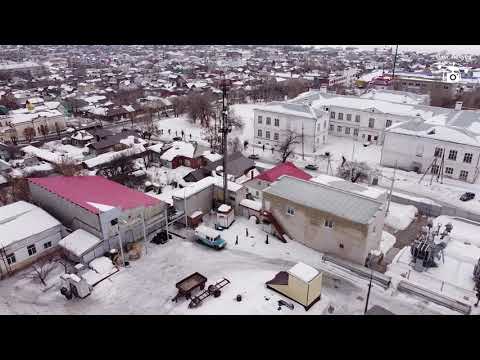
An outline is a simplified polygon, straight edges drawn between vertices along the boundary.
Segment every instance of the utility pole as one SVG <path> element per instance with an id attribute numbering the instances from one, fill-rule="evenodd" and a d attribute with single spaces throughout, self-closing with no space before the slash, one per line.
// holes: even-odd
<path id="1" fill-rule="evenodd" d="M 396 172 L 397 166 L 397 162 L 396 160 L 395 164 L 393 176 L 391 180 L 391 185 L 389 193 L 388 203 L 387 207 L 386 214 L 388 214 L 391 201 L 393 190 L 395 179 Z"/>
<path id="2" fill-rule="evenodd" d="M 223 166 L 223 196 L 224 204 L 228 205 L 228 200 L 227 196 L 228 192 L 227 171 L 227 137 L 229 130 L 228 121 L 227 117 L 228 113 L 226 101 L 227 92 L 225 75 L 222 82 L 222 126 L 221 130 L 222 136 L 222 144 Z"/>
<path id="3" fill-rule="evenodd" d="M 302 119 L 302 160 L 304 160 L 304 123 Z"/>
<path id="4" fill-rule="evenodd" d="M 396 64 L 398 49 L 398 45 L 396 45 L 396 48 L 394 58 L 393 68 L 392 77 L 392 81 L 394 81 L 395 72 Z"/>
<path id="5" fill-rule="evenodd" d="M 368 289 L 366 301 L 364 312 L 364 314 L 365 316 L 368 310 L 368 306 L 370 294 L 372 285 L 373 271 L 374 270 L 371 270 L 370 275 L 370 279 Z"/>

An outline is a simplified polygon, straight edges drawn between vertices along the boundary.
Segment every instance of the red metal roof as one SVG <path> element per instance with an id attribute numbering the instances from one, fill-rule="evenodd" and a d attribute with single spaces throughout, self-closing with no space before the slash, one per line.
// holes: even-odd
<path id="1" fill-rule="evenodd" d="M 300 169 L 290 162 L 286 162 L 278 165 L 273 168 L 262 173 L 255 178 L 269 182 L 273 182 L 277 180 L 280 176 L 287 175 L 300 179 L 305 180 L 309 180 L 312 176 Z"/>
<path id="2" fill-rule="evenodd" d="M 93 203 L 117 207 L 124 210 L 142 207 L 147 207 L 159 204 L 161 201 L 137 191 L 99 176 L 75 176 L 71 177 L 61 176 L 37 178 L 29 178 L 29 181 L 46 189 L 51 192 L 96 214 L 101 213 L 98 208 L 88 203 Z"/>

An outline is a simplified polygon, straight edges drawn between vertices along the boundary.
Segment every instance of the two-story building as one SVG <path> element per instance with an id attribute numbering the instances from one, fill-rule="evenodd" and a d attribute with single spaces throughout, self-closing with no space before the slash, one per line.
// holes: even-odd
<path id="1" fill-rule="evenodd" d="M 364 265 L 369 253 L 373 250 L 378 249 L 380 244 L 385 215 L 384 202 L 353 192 L 326 185 L 287 176 L 283 176 L 263 191 L 263 208 L 271 214 L 286 232 L 289 238 L 321 252 L 329 253 L 353 262 Z"/>
<path id="2" fill-rule="evenodd" d="M 402 170 L 424 172 L 428 170 L 430 173 L 437 174 L 441 171 L 443 161 L 443 176 L 474 183 L 478 175 L 480 160 L 480 135 L 468 129 L 477 127 L 472 124 L 468 127 L 460 125 L 459 116 L 449 121 L 444 118 L 434 118 L 429 121 L 424 121 L 419 118 L 395 125 L 385 131 L 385 135 L 380 164 L 391 167 L 396 166 Z M 471 112 L 467 112 L 465 116 L 472 116 Z M 465 112 L 456 114 L 460 115 Z"/>
<path id="3" fill-rule="evenodd" d="M 314 152 L 323 144 L 327 143 L 328 129 L 328 113 L 322 109 L 315 109 L 306 104 L 298 104 L 287 102 L 273 102 L 264 106 L 260 106 L 254 109 L 254 138 L 255 144 L 264 145 L 268 148 L 276 148 L 281 145 L 289 131 L 291 131 L 303 139 L 305 151 L 310 152 Z"/>

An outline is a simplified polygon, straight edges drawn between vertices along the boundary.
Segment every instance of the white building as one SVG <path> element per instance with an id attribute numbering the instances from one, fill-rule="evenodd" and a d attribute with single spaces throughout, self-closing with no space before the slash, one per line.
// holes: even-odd
<path id="1" fill-rule="evenodd" d="M 480 154 L 480 135 L 468 129 L 476 126 L 460 126 L 460 115 L 450 120 L 438 117 L 427 121 L 416 119 L 393 126 L 385 131 L 385 136 L 380 165 L 393 167 L 396 163 L 398 168 L 406 170 L 416 170 L 423 173 L 432 165 L 428 173 L 439 174 L 442 157 L 444 158 L 443 176 L 474 183 L 478 175 Z M 467 113 L 464 117 L 471 116 L 473 112 L 460 112 L 458 114 Z M 434 157 L 437 157 L 437 163 L 433 164 Z M 475 124 L 480 128 L 480 121 Z M 480 116 L 477 112 L 476 117 Z"/>
<path id="2" fill-rule="evenodd" d="M 265 145 L 268 150 L 272 147 L 276 148 L 284 141 L 285 137 L 289 130 L 293 132 L 299 136 L 303 136 L 304 147 L 306 152 L 315 152 L 320 145 L 327 143 L 328 129 L 328 113 L 320 109 L 316 109 L 304 104 L 296 104 L 288 102 L 273 102 L 271 103 L 254 109 L 254 138 L 255 144 L 261 145 Z"/>
<path id="3" fill-rule="evenodd" d="M 62 236 L 62 226 L 60 222 L 39 207 L 23 201 L 20 201 L 15 203 L 0 207 L 0 277 L 25 267 L 34 262 L 39 256 L 44 255 L 55 250 Z"/>

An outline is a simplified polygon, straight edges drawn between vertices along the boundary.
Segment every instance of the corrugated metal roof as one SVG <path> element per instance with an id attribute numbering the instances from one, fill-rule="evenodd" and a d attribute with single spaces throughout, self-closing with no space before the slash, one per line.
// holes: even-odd
<path id="1" fill-rule="evenodd" d="M 288 176 L 283 176 L 277 181 L 270 186 L 263 193 L 275 195 L 307 207 L 320 210 L 356 223 L 367 224 L 382 206 L 381 202 L 372 199 L 361 195 L 331 187 L 327 185 L 319 184 L 303 180 Z"/>

